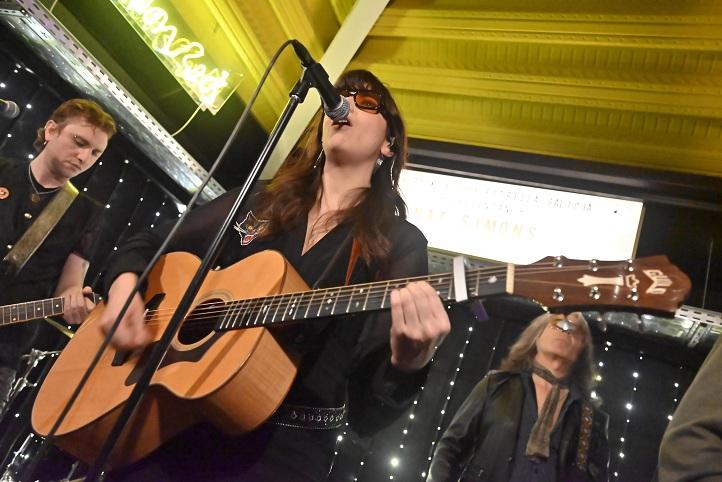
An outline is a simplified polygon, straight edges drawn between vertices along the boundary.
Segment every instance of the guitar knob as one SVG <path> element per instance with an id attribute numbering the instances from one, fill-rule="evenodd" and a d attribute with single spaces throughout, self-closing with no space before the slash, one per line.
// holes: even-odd
<path id="1" fill-rule="evenodd" d="M 633 272 L 634 270 L 634 260 L 630 258 L 630 259 L 627 260 L 626 263 L 625 269 L 629 272 Z"/>
<path id="2" fill-rule="evenodd" d="M 595 300 L 599 300 L 601 296 L 601 292 L 597 286 L 593 286 L 590 290 L 589 295 L 589 297 Z"/>
<path id="3" fill-rule="evenodd" d="M 553 291 L 552 298 L 556 301 L 561 303 L 564 299 L 564 295 L 561 289 L 556 287 Z"/>
<path id="4" fill-rule="evenodd" d="M 639 298 L 639 294 L 637 289 L 636 288 L 632 288 L 626 297 L 628 299 L 636 302 Z"/>

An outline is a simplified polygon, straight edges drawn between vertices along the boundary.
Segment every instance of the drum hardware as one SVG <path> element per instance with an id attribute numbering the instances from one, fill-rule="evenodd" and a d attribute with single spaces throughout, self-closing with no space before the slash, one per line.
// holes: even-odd
<path id="1" fill-rule="evenodd" d="M 44 351 L 35 349 L 31 349 L 29 353 L 21 356 L 21 360 L 25 362 L 25 367 L 21 376 L 17 377 L 13 383 L 6 403 L 0 414 L 0 420 L 2 420 L 12 403 L 22 390 L 27 387 L 36 388 L 38 381 L 32 382 L 28 378 L 32 369 L 36 367 L 39 362 L 48 356 L 55 357 L 59 355 L 61 351 Z"/>
<path id="2" fill-rule="evenodd" d="M 41 436 L 29 433 L 19 448 L 13 452 L 13 457 L 8 464 L 0 477 L 0 482 L 18 482 L 21 480 L 22 472 L 25 467 L 28 460 L 33 457 L 43 440 Z M 72 478 L 77 477 L 77 473 L 81 462 L 76 460 L 71 466 L 66 476 L 60 479 L 56 479 L 55 482 L 71 482 L 75 480 L 83 480 Z"/>

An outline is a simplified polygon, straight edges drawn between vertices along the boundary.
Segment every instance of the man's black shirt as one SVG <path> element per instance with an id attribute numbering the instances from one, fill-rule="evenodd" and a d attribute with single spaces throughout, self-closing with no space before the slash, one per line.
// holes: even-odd
<path id="1" fill-rule="evenodd" d="M 18 274 L 10 279 L 0 279 L 0 305 L 5 305 L 47 298 L 52 296 L 67 258 L 73 251 L 85 259 L 90 259 L 92 244 L 98 224 L 97 220 L 101 211 L 97 203 L 86 196 L 79 194 L 52 231 Z M 28 162 L 10 161 L 0 158 L 0 258 L 4 257 L 38 216 L 53 197 L 56 190 L 42 188 L 32 177 Z M 33 344 L 38 330 L 38 320 L 0 328 L 0 365 L 15 369 L 21 355 L 27 352 Z M 38 202 L 33 202 L 30 195 L 35 192 L 30 182 L 35 182 L 35 187 L 40 193 Z"/>
<path id="2" fill-rule="evenodd" d="M 99 205 L 80 193 L 58 223 L 18 275 L 7 283 L 0 292 L 0 305 L 45 298 L 52 295 L 69 254 L 74 253 L 85 259 L 90 259 L 97 215 L 100 211 Z M 22 235 L 37 218 L 44 208 L 55 195 L 56 189 L 45 190 L 35 181 L 35 186 L 40 193 L 38 202 L 32 202 L 31 195 L 34 191 L 31 185 L 29 162 L 14 162 L 0 159 L 0 190 L 4 189 L 0 201 L 0 255 L 5 256 Z"/>

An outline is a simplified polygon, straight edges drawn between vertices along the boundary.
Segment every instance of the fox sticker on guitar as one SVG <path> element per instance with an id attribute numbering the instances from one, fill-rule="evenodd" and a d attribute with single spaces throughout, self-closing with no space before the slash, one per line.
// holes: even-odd
<path id="1" fill-rule="evenodd" d="M 137 461 L 192 424 L 205 419 L 227 434 L 239 434 L 252 430 L 269 418 L 283 401 L 295 377 L 298 360 L 293 353 L 285 351 L 268 328 L 322 317 L 388 309 L 392 290 L 417 279 L 428 281 L 445 302 L 510 294 L 528 297 L 550 308 L 571 311 L 592 305 L 644 312 L 672 313 L 682 304 L 691 287 L 689 278 L 663 256 L 623 261 L 579 261 L 556 257 L 521 267 L 509 264 L 466 270 L 463 274 L 449 273 L 316 290 L 311 290 L 282 255 L 274 251 L 263 251 L 222 270 L 210 272 L 163 361 L 153 377 L 149 391 L 131 419 L 109 460 L 115 468 Z M 108 349 L 56 434 L 56 445 L 85 462 L 94 461 L 133 387 L 148 350 L 130 353 Z M 48 434 L 104 338 L 98 324 L 103 308 L 102 302 L 91 314 L 56 361 L 38 393 L 32 413 L 33 428 L 41 435 Z M 152 270 L 145 296 L 147 306 L 146 323 L 158 341 L 200 261 L 189 253 L 176 252 L 165 255 Z M 458 287 L 465 282 L 466 293 L 460 296 Z M 237 283 L 238 279 L 252 279 L 252 283 Z"/>

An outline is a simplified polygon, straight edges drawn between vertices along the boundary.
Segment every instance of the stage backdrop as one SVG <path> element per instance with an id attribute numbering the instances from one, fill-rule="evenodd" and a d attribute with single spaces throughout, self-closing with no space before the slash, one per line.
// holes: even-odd
<path id="1" fill-rule="evenodd" d="M 424 479 L 435 443 L 471 389 L 489 369 L 497 367 L 507 348 L 535 313 L 530 308 L 512 304 L 493 311 L 492 319 L 482 322 L 476 322 L 467 306 L 452 307 L 451 314 L 454 328 L 434 359 L 428 379 L 416 402 L 394 424 L 372 438 L 360 439 L 350 425 L 339 432 L 338 453 L 330 479 L 349 481 L 374 481 L 387 480 L 420 481 Z M 648 481 L 653 475 L 660 438 L 677 403 L 697 369 L 699 358 L 691 358 L 690 363 L 674 364 L 651 355 L 643 345 L 635 346 L 595 329 L 595 341 L 600 379 L 597 395 L 603 400 L 602 408 L 610 414 L 611 480 Z M 177 216 L 177 189 L 120 133 L 111 143 L 101 162 L 77 180 L 78 187 L 104 207 L 104 230 L 93 258 L 89 276 L 92 285 L 99 279 L 109 255 L 123 239 L 140 229 Z M 21 106 L 23 115 L 13 120 L 0 120 L 0 156 L 24 158 L 34 155 L 32 147 L 35 131 L 62 100 L 83 95 L 35 60 L 17 44 L 9 44 L 3 36 L 0 40 L 0 98 L 13 100 Z M 15 408 L 18 417 L 0 427 L 0 463 L 5 463 L 10 450 L 17 450 L 29 432 L 26 418 L 32 397 L 30 392 Z M 56 332 L 48 331 L 40 349 L 60 347 L 64 340 Z M 69 466 L 59 463 L 58 479 Z M 643 229 L 641 251 L 648 250 Z M 648 216 L 645 225 L 658 219 Z"/>

